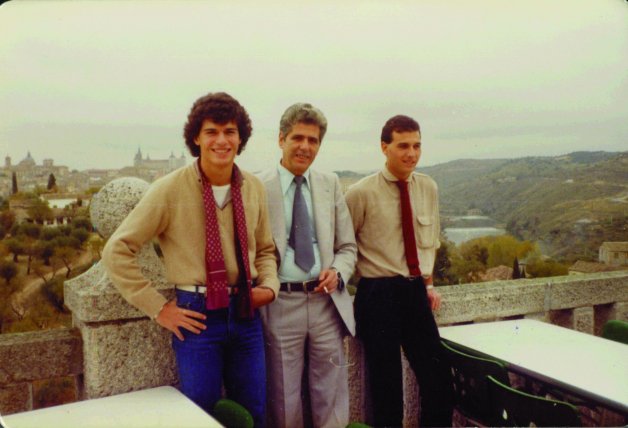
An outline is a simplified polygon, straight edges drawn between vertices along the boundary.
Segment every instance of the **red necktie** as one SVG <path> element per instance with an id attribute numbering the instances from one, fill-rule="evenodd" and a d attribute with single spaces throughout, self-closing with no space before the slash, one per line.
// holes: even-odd
<path id="1" fill-rule="evenodd" d="M 400 180 L 396 181 L 396 183 L 399 188 L 400 193 L 402 221 L 402 229 L 404 240 L 404 245 L 406 257 L 406 261 L 410 272 L 410 276 L 417 276 L 421 275 L 419 264 L 418 256 L 413 224 L 413 218 L 408 189 L 408 182 Z"/>

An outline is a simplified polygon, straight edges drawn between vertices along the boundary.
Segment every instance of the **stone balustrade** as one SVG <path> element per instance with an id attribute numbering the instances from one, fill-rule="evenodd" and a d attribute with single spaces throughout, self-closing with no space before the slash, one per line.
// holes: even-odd
<path id="1" fill-rule="evenodd" d="M 39 380 L 67 376 L 75 377 L 79 400 L 94 398 L 163 385 L 177 385 L 177 378 L 170 334 L 127 303 L 112 285 L 100 264 L 96 264 L 89 271 L 65 283 L 65 303 L 72 310 L 74 328 L 28 333 L 0 335 L 0 414 L 7 414 L 32 409 L 32 383 Z M 439 325 L 529 317 L 592 334 L 599 334 L 602 325 L 609 319 L 628 320 L 628 272 L 621 272 L 457 285 L 438 288 L 444 299 L 437 318 Z M 90 207 L 93 224 L 105 238 L 109 236 L 137 202 L 148 186 L 143 180 L 126 178 L 111 181 L 94 197 Z M 369 421 L 364 362 L 360 342 L 348 337 L 345 343 L 350 368 L 351 419 Z M 173 291 L 164 280 L 163 266 L 150 243 L 139 252 L 138 257 L 143 272 L 164 295 L 172 297 Z M 418 388 L 408 364 L 404 360 L 405 426 L 417 426 Z"/>

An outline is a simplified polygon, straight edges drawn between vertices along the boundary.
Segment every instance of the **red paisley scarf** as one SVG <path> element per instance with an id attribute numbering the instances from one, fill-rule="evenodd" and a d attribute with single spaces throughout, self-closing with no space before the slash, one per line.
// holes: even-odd
<path id="1" fill-rule="evenodd" d="M 210 310 L 229 307 L 229 300 L 227 274 L 221 245 L 219 227 L 216 212 L 217 208 L 211 185 L 202 171 L 199 158 L 198 165 L 202 183 L 202 190 L 205 212 L 205 256 L 207 293 L 206 298 L 206 308 Z M 231 181 L 231 198 L 233 209 L 233 217 L 236 245 L 236 255 L 241 258 L 240 269 L 244 266 L 245 280 L 238 283 L 237 288 L 237 307 L 238 317 L 242 319 L 251 319 L 253 315 L 253 309 L 251 303 L 251 277 L 248 253 L 248 239 L 247 228 L 241 190 L 243 183 L 243 177 L 238 167 L 234 163 Z M 240 278 L 244 279 L 241 271 Z"/>

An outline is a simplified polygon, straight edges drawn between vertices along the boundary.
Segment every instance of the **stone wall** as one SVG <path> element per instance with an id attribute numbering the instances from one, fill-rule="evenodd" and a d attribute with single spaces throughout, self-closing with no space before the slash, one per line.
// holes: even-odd
<path id="1" fill-rule="evenodd" d="M 81 337 L 79 331 L 75 329 L 61 329 L 48 331 L 8 334 L 0 334 L 0 414 L 8 414 L 33 409 L 34 385 L 37 381 L 69 376 L 73 378 L 77 397 L 81 396 L 81 381 L 80 376 L 83 372 L 83 358 Z"/>
<path id="2" fill-rule="evenodd" d="M 63 376 L 75 376 L 82 400 L 159 386 L 177 384 L 174 356 L 170 344 L 170 334 L 127 303 L 109 281 L 101 265 L 97 264 L 84 274 L 65 283 L 65 302 L 73 312 L 74 329 L 18 334 L 0 335 L 0 413 L 6 414 L 32 409 L 32 381 Z M 554 323 L 588 333 L 599 334 L 602 325 L 609 319 L 628 320 L 628 272 L 608 272 L 596 274 L 482 283 L 439 287 L 443 299 L 442 308 L 436 315 L 439 325 L 528 317 Z M 138 179 L 120 179 L 109 183 L 94 198 L 91 205 L 93 224 L 105 236 L 109 236 L 141 197 L 148 184 Z M 364 360 L 361 345 L 357 340 L 348 338 L 345 343 L 349 364 L 351 401 L 351 420 L 366 421 L 370 420 Z M 172 290 L 164 280 L 163 267 L 152 245 L 148 245 L 137 254 L 144 273 L 165 296 L 172 297 Z M 404 360 L 405 427 L 417 426 L 419 392 L 412 372 Z"/>
<path id="3" fill-rule="evenodd" d="M 97 264 L 89 271 L 66 284 L 66 298 L 73 311 L 76 328 L 38 332 L 0 335 L 0 413 L 7 414 L 32 409 L 33 381 L 66 376 L 75 376 L 80 397 L 87 399 L 162 385 L 176 385 L 177 381 L 169 334 L 127 304 L 103 277 L 102 268 Z M 439 287 L 444 302 L 436 318 L 440 325 L 527 317 L 554 323 L 588 333 L 599 334 L 602 325 L 609 319 L 628 320 L 628 272 L 611 272 L 606 273 L 527 280 L 507 281 Z M 364 361 L 360 342 L 348 338 L 345 343 L 349 364 L 352 419 L 364 421 L 370 419 Z M 418 391 L 414 376 L 404 360 L 404 379 L 406 426 L 417 426 Z"/>
<path id="4" fill-rule="evenodd" d="M 89 399 L 170 384 L 176 384 L 177 380 L 170 334 L 124 300 L 108 278 L 102 265 L 98 263 L 82 275 L 64 283 L 65 304 L 72 310 L 74 325 L 80 330 L 83 341 L 84 375 L 84 396 Z M 134 207 L 148 187 L 148 183 L 135 177 L 111 181 L 93 198 L 90 207 L 92 222 L 101 235 L 108 238 Z M 138 260 L 144 275 L 168 298 L 173 296 L 172 288 L 165 282 L 164 267 L 150 242 L 139 251 Z"/>

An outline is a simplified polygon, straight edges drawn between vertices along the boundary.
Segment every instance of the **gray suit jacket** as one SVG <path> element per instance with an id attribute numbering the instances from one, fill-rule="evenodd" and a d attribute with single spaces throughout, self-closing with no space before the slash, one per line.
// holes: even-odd
<path id="1" fill-rule="evenodd" d="M 339 272 L 346 284 L 353 273 L 357 257 L 357 248 L 351 218 L 343 195 L 338 177 L 334 174 L 310 170 L 310 182 L 317 239 L 321 258 L 321 269 L 327 269 L 333 267 Z M 279 267 L 285 255 L 287 242 L 286 226 L 283 205 L 283 197 L 277 168 L 256 174 L 263 183 L 266 189 L 273 238 L 275 242 Z M 355 335 L 355 324 L 352 301 L 345 286 L 343 291 L 337 290 L 330 295 L 344 323 L 351 335 Z"/>

